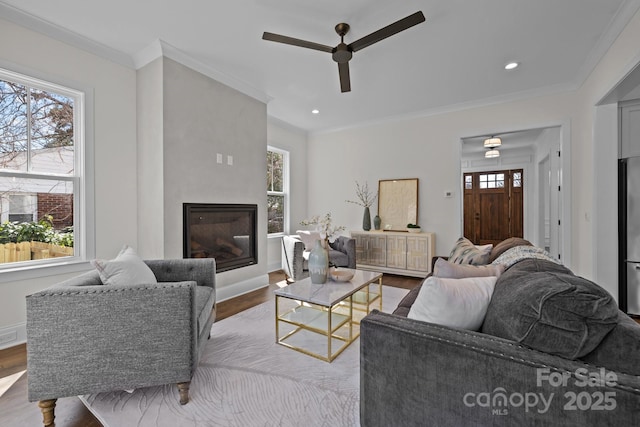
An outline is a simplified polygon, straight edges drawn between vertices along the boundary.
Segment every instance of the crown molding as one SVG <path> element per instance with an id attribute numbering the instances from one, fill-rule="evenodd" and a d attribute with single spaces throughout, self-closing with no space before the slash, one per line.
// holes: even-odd
<path id="1" fill-rule="evenodd" d="M 267 122 L 271 124 L 290 131 L 304 136 L 306 137 L 308 134 L 307 130 L 303 129 L 283 120 L 270 115 L 267 115 Z"/>
<path id="2" fill-rule="evenodd" d="M 242 93 L 266 104 L 274 99 L 261 90 L 256 88 L 248 83 L 213 68 L 195 59 L 186 53 L 164 41 L 158 38 L 148 46 L 132 56 L 135 69 L 139 69 L 156 59 L 160 57 L 165 57 L 171 59 Z"/>
<path id="3" fill-rule="evenodd" d="M 69 45 L 129 68 L 134 68 L 133 60 L 129 55 L 87 38 L 77 33 L 70 31 L 43 19 L 36 17 L 16 8 L 4 3 L 0 3 L 0 17 L 20 26 L 39 33 Z"/>
<path id="4" fill-rule="evenodd" d="M 187 54 L 161 40 L 156 40 L 148 46 L 132 56 L 92 40 L 79 34 L 61 27 L 43 19 L 36 17 L 10 5 L 0 2 L 0 18 L 64 43 L 129 68 L 137 70 L 158 57 L 164 56 L 180 63 L 261 102 L 267 103 L 274 99 L 262 91 L 243 81 L 213 68 L 191 57 Z"/>
<path id="5" fill-rule="evenodd" d="M 134 67 L 137 71 L 142 68 L 156 59 L 163 56 L 163 48 L 162 43 L 158 38 L 156 40 L 141 50 L 135 53 L 132 57 Z"/>
<path id="6" fill-rule="evenodd" d="M 599 63 L 631 20 L 640 9 L 640 0 L 627 0 L 622 3 L 611 21 L 591 51 L 574 79 L 577 87 L 581 87 L 586 81 Z"/>

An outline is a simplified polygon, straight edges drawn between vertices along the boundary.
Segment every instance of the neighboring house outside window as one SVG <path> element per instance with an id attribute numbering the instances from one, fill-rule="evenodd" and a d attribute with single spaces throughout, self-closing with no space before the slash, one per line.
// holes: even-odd
<path id="1" fill-rule="evenodd" d="M 81 255 L 77 249 L 83 236 L 79 236 L 78 216 L 83 166 L 80 156 L 83 146 L 82 121 L 84 97 L 81 92 L 0 69 L 0 270 L 22 266 L 53 264 Z"/>
<path id="2" fill-rule="evenodd" d="M 289 174 L 289 154 L 287 151 L 268 146 L 267 155 L 267 206 L 268 228 L 268 234 L 272 235 L 284 233 L 288 225 L 288 201 L 289 184 L 288 180 Z"/>
<path id="3" fill-rule="evenodd" d="M 11 222 L 28 222 L 38 220 L 35 216 L 37 208 L 37 196 L 34 194 L 23 193 L 25 194 L 6 194 L 1 195 L 1 222 L 4 223 L 8 221 Z"/>

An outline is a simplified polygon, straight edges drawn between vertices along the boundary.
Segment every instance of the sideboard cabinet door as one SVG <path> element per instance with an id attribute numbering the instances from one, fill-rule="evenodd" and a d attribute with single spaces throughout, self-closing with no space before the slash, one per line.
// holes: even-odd
<path id="1" fill-rule="evenodd" d="M 429 272 L 431 264 L 431 259 L 430 255 L 432 254 L 431 245 L 431 237 L 415 236 L 407 236 L 407 253 L 406 258 L 407 264 L 406 269 L 417 271 Z"/>
<path id="2" fill-rule="evenodd" d="M 387 252 L 387 260 L 386 267 L 392 268 L 407 269 L 407 237 L 403 236 L 391 235 L 386 238 Z"/>

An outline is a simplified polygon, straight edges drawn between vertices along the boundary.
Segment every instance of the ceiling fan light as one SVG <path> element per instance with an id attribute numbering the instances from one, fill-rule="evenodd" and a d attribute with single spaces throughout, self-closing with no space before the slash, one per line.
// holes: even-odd
<path id="1" fill-rule="evenodd" d="M 501 146 L 502 142 L 500 138 L 498 137 L 492 137 L 484 140 L 484 147 L 487 148 L 493 148 Z"/>
<path id="2" fill-rule="evenodd" d="M 500 156 L 500 154 L 499 150 L 495 149 L 492 149 L 485 152 L 485 158 L 496 158 Z"/>

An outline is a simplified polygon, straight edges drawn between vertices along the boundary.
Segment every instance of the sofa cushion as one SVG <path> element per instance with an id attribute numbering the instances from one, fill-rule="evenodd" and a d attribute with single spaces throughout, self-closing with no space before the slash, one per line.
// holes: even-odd
<path id="1" fill-rule="evenodd" d="M 447 261 L 442 258 L 438 258 L 435 263 L 433 275 L 436 277 L 457 279 L 469 277 L 481 277 L 494 276 L 499 277 L 504 270 L 504 266 L 500 264 L 496 265 L 484 265 L 480 266 L 474 265 L 465 265 L 455 264 Z"/>
<path id="2" fill-rule="evenodd" d="M 629 356 L 640 354 L 640 325 L 623 312 L 618 310 L 618 323 L 594 350 L 583 357 L 582 360 L 588 363 L 603 367 L 623 373 L 636 376 L 640 376 L 640 365 L 635 358 Z"/>
<path id="3" fill-rule="evenodd" d="M 534 349 L 572 359 L 579 358 L 591 352 L 616 325 L 618 316 L 618 309 L 612 296 L 599 286 L 583 278 L 570 274 L 546 271 L 532 272 L 521 269 L 506 270 L 498 281 L 481 332 L 518 342 Z"/>
<path id="4" fill-rule="evenodd" d="M 426 279 L 421 287 L 416 299 L 410 309 L 407 317 L 414 319 L 451 327 L 475 330 L 479 330 L 483 322 L 497 278 L 493 277 L 475 277 L 460 279 L 441 278 L 432 276 Z"/>
<path id="5" fill-rule="evenodd" d="M 456 242 L 448 258 L 451 263 L 462 264 L 483 265 L 487 264 L 491 253 L 492 246 L 490 245 L 478 246 L 474 245 L 471 241 L 464 237 L 460 237 Z"/>
<path id="6" fill-rule="evenodd" d="M 329 258 L 330 262 L 339 267 L 348 267 L 349 265 L 349 259 L 346 253 L 333 249 L 329 249 Z"/>
<path id="7" fill-rule="evenodd" d="M 156 284 L 157 280 L 151 269 L 147 265 L 130 246 L 125 245 L 114 260 L 107 260 L 95 259 L 90 262 L 97 270 L 101 280 L 104 285 L 127 285 Z"/>
<path id="8" fill-rule="evenodd" d="M 512 237 L 508 238 L 497 244 L 492 248 L 491 254 L 488 262 L 491 263 L 503 253 L 509 249 L 518 246 L 533 246 L 529 241 L 522 238 L 516 237 Z"/>

